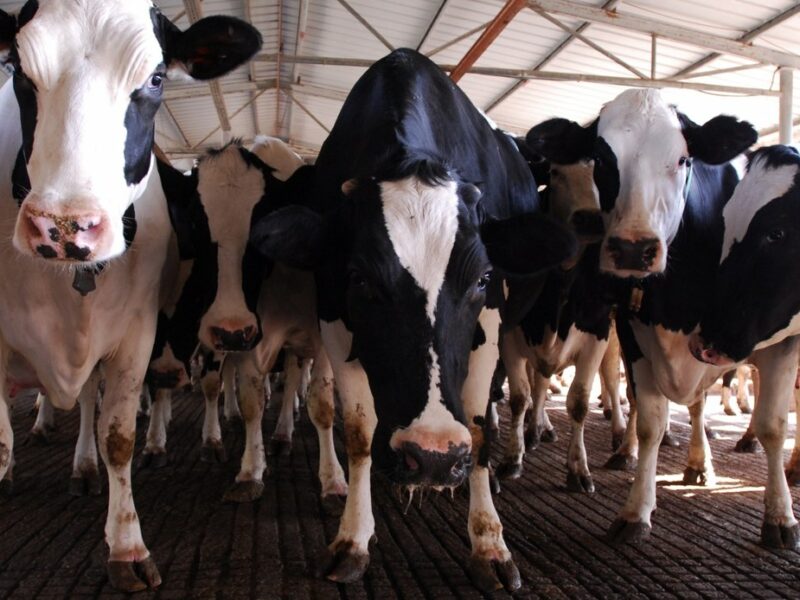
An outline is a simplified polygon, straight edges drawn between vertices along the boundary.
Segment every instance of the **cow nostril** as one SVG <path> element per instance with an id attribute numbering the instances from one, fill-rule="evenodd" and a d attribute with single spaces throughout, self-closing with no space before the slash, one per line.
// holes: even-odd
<path id="1" fill-rule="evenodd" d="M 644 250 L 643 257 L 647 262 L 652 263 L 655 259 L 657 255 L 658 248 L 654 245 Z"/>
<path id="2" fill-rule="evenodd" d="M 405 463 L 410 471 L 418 471 L 420 467 L 419 463 L 414 457 L 407 453 L 405 455 Z"/>

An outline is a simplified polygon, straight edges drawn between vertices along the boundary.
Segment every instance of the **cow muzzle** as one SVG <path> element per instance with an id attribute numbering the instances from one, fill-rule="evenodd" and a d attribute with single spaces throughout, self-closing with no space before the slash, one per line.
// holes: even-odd
<path id="1" fill-rule="evenodd" d="M 398 459 L 398 463 L 392 478 L 397 484 L 406 485 L 440 487 L 454 487 L 460 485 L 467 477 L 471 469 L 472 464 L 470 447 L 463 443 L 457 446 L 452 444 L 445 452 L 427 450 L 413 442 L 404 442 L 396 452 Z"/>
<path id="2" fill-rule="evenodd" d="M 699 334 L 694 333 L 690 336 L 689 343 L 689 349 L 694 358 L 702 362 L 717 366 L 726 366 L 731 365 L 735 362 L 723 353 L 713 347 L 713 345 L 705 342 Z"/>
<path id="3" fill-rule="evenodd" d="M 124 248 L 124 244 L 120 244 L 120 252 L 114 252 L 114 233 L 109 225 L 109 217 L 102 211 L 79 211 L 63 214 L 40 209 L 25 202 L 20 210 L 14 237 L 14 245 L 22 253 L 44 259 L 77 263 L 95 262 L 105 260 L 119 254 Z"/>
<path id="4" fill-rule="evenodd" d="M 663 271 L 664 267 L 664 244 L 656 237 L 638 237 L 634 239 L 614 236 L 607 239 L 603 246 L 601 258 L 601 269 L 616 275 L 626 277 L 642 277 Z"/>
<path id="5" fill-rule="evenodd" d="M 204 328 L 204 334 L 201 339 L 205 345 L 218 351 L 227 352 L 241 352 L 253 349 L 260 339 L 258 323 L 254 322 L 222 321 Z"/>

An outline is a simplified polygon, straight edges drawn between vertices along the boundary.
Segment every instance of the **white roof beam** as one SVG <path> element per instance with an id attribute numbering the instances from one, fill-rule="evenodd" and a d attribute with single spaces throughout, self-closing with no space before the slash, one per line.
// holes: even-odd
<path id="1" fill-rule="evenodd" d="M 437 10 L 419 41 L 415 49 L 419 52 L 421 48 L 427 40 L 428 37 L 437 23 L 439 18 L 443 12 L 449 0 L 442 0 L 442 1 Z"/>
<path id="2" fill-rule="evenodd" d="M 357 11 L 345 0 L 338 0 L 339 3 L 374 36 L 391 51 L 395 49 L 393 45 L 376 29 Z"/>
<path id="3" fill-rule="evenodd" d="M 745 57 L 758 61 L 781 66 L 800 68 L 800 55 L 738 41 L 648 18 L 600 9 L 567 0 L 529 0 L 529 6 L 552 13 L 561 14 L 649 35 L 656 34 L 660 37 L 722 53 Z"/>

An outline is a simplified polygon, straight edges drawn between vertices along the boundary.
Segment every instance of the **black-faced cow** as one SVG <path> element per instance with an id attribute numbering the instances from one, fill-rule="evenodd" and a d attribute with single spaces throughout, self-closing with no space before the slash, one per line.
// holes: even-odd
<path id="1" fill-rule="evenodd" d="M 480 587 L 490 589 L 503 585 L 512 590 L 520 585 L 519 575 L 503 539 L 501 525 L 491 499 L 484 432 L 490 382 L 498 355 L 500 278 L 489 279 L 491 268 L 517 274 L 531 274 L 563 261 L 575 252 L 574 238 L 554 222 L 536 213 L 538 200 L 535 181 L 509 136 L 492 128 L 461 91 L 430 60 L 411 50 L 398 50 L 371 66 L 351 91 L 316 163 L 318 212 L 297 206 L 280 211 L 256 226 L 255 242 L 267 256 L 315 268 L 322 334 L 343 404 L 350 490 L 338 533 L 318 571 L 335 581 L 351 581 L 361 577 L 369 564 L 368 543 L 374 532 L 370 486 L 371 463 L 397 483 L 413 487 L 449 487 L 470 478 L 469 535 L 473 545 L 470 572 Z"/>
<path id="2" fill-rule="evenodd" d="M 313 276 L 281 264 L 265 263 L 249 244 L 252 223 L 276 209 L 284 207 L 306 188 L 310 171 L 286 144 L 274 138 L 261 138 L 250 153 L 236 141 L 201 158 L 191 177 L 160 165 L 168 196 L 184 199 L 170 204 L 174 222 L 184 224 L 186 230 L 178 232 L 179 241 L 195 259 L 176 312 L 203 347 L 227 354 L 224 362 L 238 373 L 238 387 L 246 438 L 241 467 L 233 487 L 225 494 L 228 501 L 251 501 L 261 496 L 266 465 L 261 424 L 265 401 L 265 379 L 284 346 L 297 357 L 315 359 L 307 402 L 309 414 L 320 436 L 320 476 L 323 500 L 334 499 L 347 494 L 347 483 L 334 451 L 332 429 L 334 411 L 331 367 L 320 341 Z M 293 368 L 289 387 L 300 380 L 300 368 Z M 285 401 L 292 403 L 294 393 L 287 393 Z M 216 403 L 206 414 L 216 415 Z"/>
<path id="3" fill-rule="evenodd" d="M 201 20 L 184 33 L 171 24 L 148 1 L 113 0 L 70 2 L 29 0 L 15 17 L 0 11 L 0 46 L 14 70 L 13 80 L 0 89 L 0 236 L 6 243 L 0 259 L 0 474 L 5 475 L 13 445 L 8 407 L 10 383 L 32 371 L 56 407 L 71 408 L 98 364 L 104 365 L 105 397 L 98 425 L 99 447 L 109 474 L 109 505 L 105 532 L 110 551 L 108 567 L 111 585 L 128 592 L 159 584 L 160 576 L 144 542 L 131 491 L 130 465 L 134 439 L 136 410 L 155 331 L 159 286 L 170 233 L 165 197 L 153 168 L 154 118 L 168 69 L 176 69 L 202 80 L 222 75 L 251 57 L 261 45 L 260 34 L 250 26 L 236 19 L 217 17 Z M 20 363 L 30 368 L 19 371 L 14 367 Z"/>
<path id="4" fill-rule="evenodd" d="M 796 547 L 800 540 L 800 534 L 792 508 L 792 499 L 785 481 L 780 474 L 782 451 L 786 432 L 788 403 L 792 401 L 797 371 L 797 336 L 800 332 L 800 297 L 795 286 L 799 244 L 798 214 L 800 209 L 800 156 L 793 147 L 773 146 L 757 150 L 750 158 L 746 173 L 723 212 L 724 234 L 716 281 L 697 335 L 691 341 L 692 352 L 697 358 L 713 365 L 728 366 L 751 356 L 759 371 L 760 384 L 751 426 L 767 453 L 769 473 L 765 494 L 766 511 L 762 531 L 762 542 L 770 546 Z M 797 479 L 800 439 L 799 433 L 786 473 L 793 481 Z"/>

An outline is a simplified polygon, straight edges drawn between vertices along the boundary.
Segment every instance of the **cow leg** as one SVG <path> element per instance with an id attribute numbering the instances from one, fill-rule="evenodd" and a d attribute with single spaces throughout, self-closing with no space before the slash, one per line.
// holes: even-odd
<path id="1" fill-rule="evenodd" d="M 612 327 L 612 333 L 609 337 L 609 342 L 605 353 L 601 362 L 599 372 L 604 402 L 603 405 L 604 417 L 611 420 L 612 444 L 612 450 L 616 451 L 622 444 L 626 428 L 626 424 L 619 393 L 621 355 L 619 341 Z"/>
<path id="2" fill-rule="evenodd" d="M 155 394 L 155 398 L 151 406 L 149 423 L 146 438 L 146 444 L 140 460 L 141 466 L 157 469 L 167 465 L 166 443 L 167 439 L 167 430 L 171 414 L 171 390 L 158 388 Z"/>
<path id="3" fill-rule="evenodd" d="M 236 374 L 236 370 L 233 361 L 225 360 L 222 367 L 223 392 L 224 398 L 223 414 L 227 422 L 239 422 L 242 418 L 237 399 L 235 382 Z"/>
<path id="4" fill-rule="evenodd" d="M 761 543 L 765 546 L 775 548 L 797 549 L 800 545 L 800 529 L 793 513 L 791 493 L 783 470 L 782 453 L 787 430 L 788 404 L 793 393 L 796 374 L 798 350 L 800 338 L 794 337 L 754 353 L 753 359 L 761 374 L 760 394 L 753 415 L 755 432 L 766 453 L 768 472 L 765 494 L 765 514 L 761 532 Z"/>
<path id="5" fill-rule="evenodd" d="M 50 441 L 50 433 L 56 430 L 54 407 L 45 394 L 39 393 L 36 402 L 36 406 L 38 407 L 36 419 L 29 435 L 31 442 L 38 445 L 47 445 Z"/>
<path id="6" fill-rule="evenodd" d="M 668 401 L 656 388 L 651 365 L 647 359 L 642 358 L 634 364 L 632 376 L 636 386 L 637 416 L 637 430 L 639 446 L 639 458 L 636 470 L 636 475 L 627 500 L 621 512 L 608 531 L 608 538 L 615 542 L 638 542 L 648 537 L 651 529 L 650 516 L 656 505 L 656 473 L 659 444 L 665 432 L 668 416 Z"/>
<path id="7" fill-rule="evenodd" d="M 74 496 L 97 496 L 101 494 L 102 490 L 98 469 L 98 461 L 95 434 L 95 414 L 101 376 L 98 368 L 96 368 L 82 389 L 78 399 L 80 410 L 80 428 L 73 461 L 73 468 L 69 486 L 69 493 Z"/>
<path id="8" fill-rule="evenodd" d="M 676 437 L 671 434 L 671 420 L 668 411 L 667 416 L 666 427 L 663 435 L 660 442 L 661 446 L 668 447 L 672 447 L 676 448 L 680 447 L 680 443 Z"/>
<path id="9" fill-rule="evenodd" d="M 537 417 L 537 422 L 540 427 L 539 441 L 546 443 L 554 443 L 559 439 L 556 431 L 550 420 L 546 407 L 546 401 L 549 397 L 550 385 L 551 378 L 547 378 L 547 384 L 541 397 L 541 401 L 538 404 L 538 409 L 535 403 L 534 407 Z M 527 367 L 529 381 L 533 381 L 535 387 L 535 370 L 529 361 Z M 565 382 L 562 379 L 562 384 Z"/>
<path id="10" fill-rule="evenodd" d="M 0 495 L 7 495 L 11 493 L 13 485 L 13 449 L 14 435 L 10 420 L 10 412 L 11 400 L 7 384 L 7 364 L 9 351 L 0 337 Z"/>
<path id="11" fill-rule="evenodd" d="M 758 441 L 756 438 L 754 423 L 754 417 L 751 415 L 747 430 L 737 442 L 733 451 L 744 453 L 753 453 L 758 451 Z M 754 388 L 754 413 L 757 408 L 760 395 L 760 373 L 757 367 L 751 370 L 751 376 L 753 380 Z"/>
<path id="12" fill-rule="evenodd" d="M 342 513 L 342 498 L 348 495 L 348 486 L 341 466 L 335 452 L 332 426 L 335 414 L 334 395 L 334 381 L 332 367 L 324 349 L 320 348 L 314 361 L 307 396 L 307 406 L 309 417 L 316 429 L 319 441 L 319 475 L 322 501 L 328 513 Z"/>
<path id="13" fill-rule="evenodd" d="M 308 359 L 303 359 L 301 365 L 301 378 L 297 394 L 299 404 L 298 408 L 306 405 L 313 368 L 313 361 Z M 299 414 L 295 416 L 299 418 Z"/>
<path id="14" fill-rule="evenodd" d="M 211 368 L 204 372 L 201 378 L 201 388 L 203 393 L 205 406 L 200 457 L 203 462 L 210 463 L 226 463 L 227 457 L 222 438 L 219 416 L 220 376 L 220 369 Z M 223 365 L 222 370 L 224 375 L 225 369 Z M 233 361 L 224 361 L 228 363 Z"/>
<path id="15" fill-rule="evenodd" d="M 589 406 L 589 398 L 593 381 L 598 370 L 607 346 L 607 342 L 593 339 L 586 342 L 583 349 L 579 352 L 576 363 L 575 376 L 569 388 L 567 395 L 567 411 L 571 418 L 572 431 L 567 456 L 567 477 L 566 486 L 568 491 L 594 493 L 594 486 L 588 464 L 584 440 L 584 425 Z"/>
<path id="16" fill-rule="evenodd" d="M 537 447 L 541 441 L 545 441 L 545 437 L 551 439 L 557 437 L 549 422 L 549 419 L 545 422 L 547 415 L 545 407 L 549 385 L 549 378 L 540 374 L 533 369 L 527 369 L 528 377 L 528 381 L 533 383 L 532 397 L 533 401 L 529 419 L 524 438 L 526 450 L 531 450 Z M 547 428 L 549 424 L 550 427 L 549 434 Z"/>
<path id="17" fill-rule="evenodd" d="M 691 436 L 689 445 L 687 466 L 683 475 L 683 485 L 691 485 L 712 486 L 716 483 L 708 438 L 704 421 L 705 394 L 701 393 L 689 407 L 691 422 Z"/>
<path id="18" fill-rule="evenodd" d="M 747 379 L 750 369 L 746 366 L 741 366 L 736 369 L 737 387 L 737 402 L 739 409 L 742 414 L 752 414 L 752 407 L 749 400 L 749 396 L 747 388 Z"/>
<path id="19" fill-rule="evenodd" d="M 262 432 L 262 421 L 265 405 L 264 379 L 266 372 L 262 371 L 257 364 L 255 352 L 251 351 L 243 354 L 237 362 L 240 384 L 239 388 L 242 414 L 244 420 L 245 436 L 245 444 L 240 468 L 233 486 L 227 490 L 224 496 L 224 501 L 241 502 L 249 502 L 260 498 L 264 490 L 263 475 L 267 468 Z"/>
<path id="20" fill-rule="evenodd" d="M 124 339 L 134 342 L 124 346 L 120 346 L 114 356 L 105 365 L 106 384 L 104 397 L 97 426 L 100 453 L 108 471 L 109 499 L 105 535 L 109 548 L 108 572 L 110 584 L 118 590 L 129 592 L 142 590 L 148 587 L 156 587 L 162 582 L 157 567 L 143 540 L 138 516 L 133 502 L 131 475 L 131 463 L 135 439 L 136 414 L 142 385 L 150 355 L 155 327 L 155 321 L 150 326 L 151 335 L 142 334 L 142 323 L 135 324 Z"/>
<path id="21" fill-rule="evenodd" d="M 483 309 L 479 321 L 486 338 L 485 342 L 471 353 L 468 374 L 462 390 L 462 397 L 467 425 L 472 435 L 472 447 L 473 469 L 469 477 L 469 488 L 470 492 L 468 528 L 472 549 L 468 572 L 478 587 L 486 592 L 504 588 L 510 591 L 518 589 L 521 585 L 520 573 L 506 545 L 502 534 L 503 528 L 493 503 L 488 464 L 491 438 L 487 439 L 488 425 L 486 421 L 489 395 L 492 376 L 499 353 L 498 347 L 499 315 L 497 310 Z"/>
<path id="22" fill-rule="evenodd" d="M 509 404 L 511 411 L 511 421 L 509 429 L 509 435 L 503 459 L 496 470 L 497 477 L 502 478 L 515 479 L 521 476 L 525 451 L 524 428 L 524 417 L 531 404 L 531 391 L 526 368 L 527 359 L 519 355 L 513 345 L 513 336 L 508 335 L 503 337 L 502 359 L 509 382 Z"/>
<path id="23" fill-rule="evenodd" d="M 637 418 L 636 401 L 629 380 L 626 391 L 629 408 L 629 412 L 626 429 L 620 446 L 608 460 L 605 464 L 604 468 L 615 470 L 625 470 L 629 471 L 635 469 L 638 461 L 638 451 Z"/>
<path id="24" fill-rule="evenodd" d="M 723 410 L 726 415 L 733 416 L 736 414 L 731 401 L 731 386 L 734 375 L 736 375 L 736 369 L 732 369 L 732 370 L 725 372 L 722 377 L 721 402 Z"/>
<path id="25" fill-rule="evenodd" d="M 796 423 L 795 434 L 794 447 L 790 458 L 785 467 L 785 473 L 788 485 L 794 486 L 800 484 L 800 423 Z M 800 395 L 796 388 L 794 392 L 796 420 L 800 420 Z"/>
<path id="26" fill-rule="evenodd" d="M 338 582 L 352 582 L 361 578 L 369 565 L 369 543 L 374 535 L 375 522 L 372 510 L 370 473 L 371 465 L 371 445 L 377 421 L 372 395 L 366 375 L 358 360 L 347 362 L 353 340 L 340 320 L 332 323 L 320 322 L 323 341 L 332 367 L 342 406 L 344 421 L 345 447 L 348 455 L 349 489 L 336 537 L 321 555 L 316 571 L 317 575 Z"/>
<path id="27" fill-rule="evenodd" d="M 291 455 L 294 424 L 295 404 L 302 377 L 302 359 L 292 352 L 287 351 L 285 362 L 285 381 L 281 401 L 281 406 L 277 423 L 270 440 L 267 452 L 271 456 L 287 456 Z"/>

